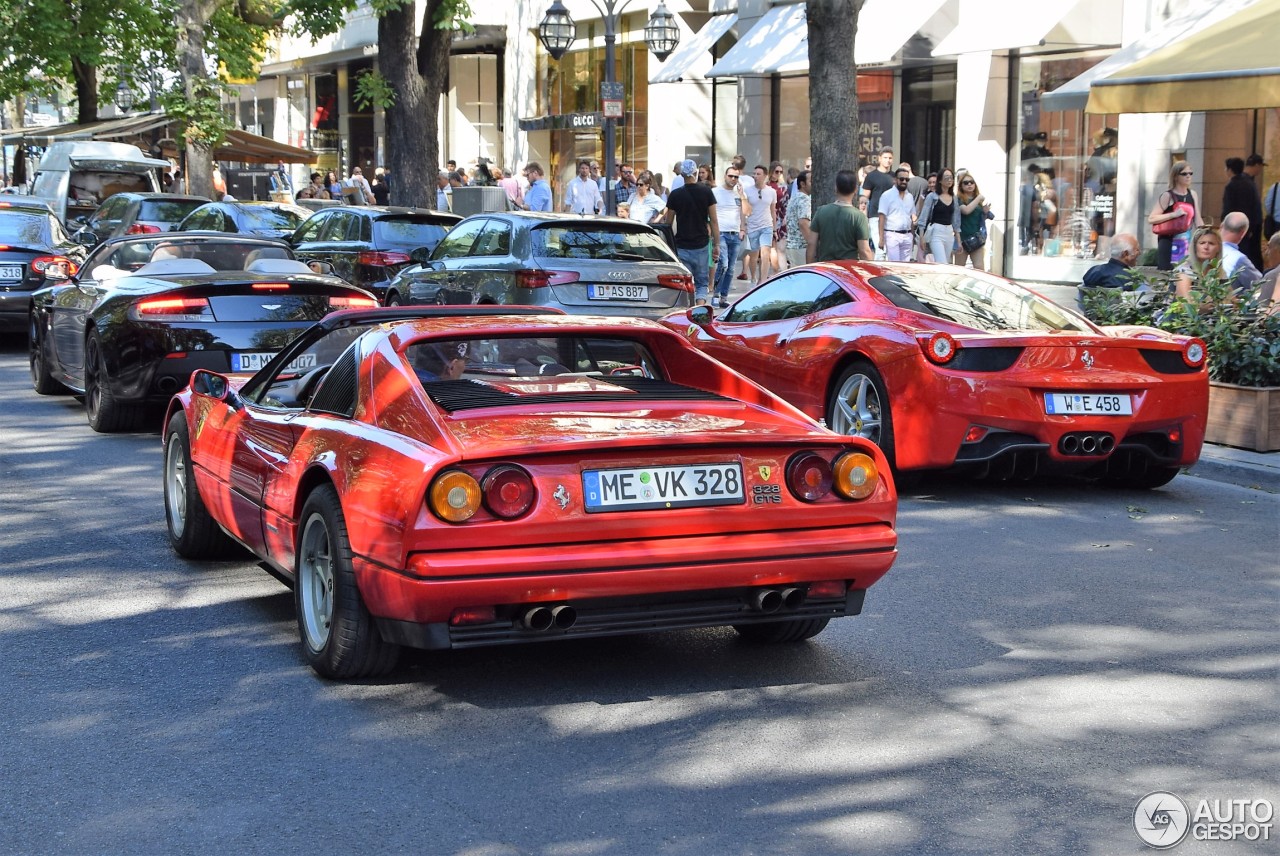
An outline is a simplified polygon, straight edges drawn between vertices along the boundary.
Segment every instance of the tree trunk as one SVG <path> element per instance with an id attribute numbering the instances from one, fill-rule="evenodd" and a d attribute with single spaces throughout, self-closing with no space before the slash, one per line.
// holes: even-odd
<path id="1" fill-rule="evenodd" d="M 381 73 L 395 92 L 395 103 L 385 109 L 387 144 L 387 167 L 390 171 L 390 203 L 398 205 L 435 209 L 436 205 L 436 176 L 440 166 L 438 119 L 440 99 L 448 80 L 448 62 L 453 29 L 438 29 L 433 25 L 443 0 L 427 0 L 423 13 L 422 36 L 415 42 L 414 4 L 386 12 L 378 21 L 379 64 Z"/>
<path id="2" fill-rule="evenodd" d="M 810 184 L 814 207 L 835 201 L 835 175 L 841 169 L 856 170 L 859 149 L 858 110 L 854 48 L 858 17 L 864 0 L 806 0 L 810 67 L 809 71 L 810 99 L 810 152 L 814 163 Z"/>
<path id="3" fill-rule="evenodd" d="M 207 77 L 203 47 L 205 28 L 214 10 L 214 4 L 209 0 L 181 0 L 176 17 L 178 66 L 180 76 L 187 98 L 193 101 L 196 93 L 195 80 Z M 187 139 L 185 153 L 184 174 L 187 193 L 214 198 L 212 152 L 208 146 L 195 143 Z"/>
<path id="4" fill-rule="evenodd" d="M 78 58 L 72 57 L 72 67 L 77 98 L 78 124 L 85 124 L 97 121 L 99 104 L 98 97 L 98 82 L 97 67 Z"/>

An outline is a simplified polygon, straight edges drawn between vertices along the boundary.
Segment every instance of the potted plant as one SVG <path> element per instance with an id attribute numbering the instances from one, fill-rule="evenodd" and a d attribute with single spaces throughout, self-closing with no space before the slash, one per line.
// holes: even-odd
<path id="1" fill-rule="evenodd" d="M 1134 274 L 1137 291 L 1125 292 L 1109 289 L 1085 290 L 1083 301 L 1086 316 L 1100 325 L 1145 325 L 1201 338 L 1207 345 L 1210 382 L 1209 408 L 1206 441 L 1260 451 L 1280 451 L 1280 313 L 1259 302 L 1256 289 L 1245 294 L 1234 291 L 1232 279 L 1221 277 L 1215 267 L 1199 280 L 1195 292 L 1183 299 L 1173 294 L 1171 273 Z"/>

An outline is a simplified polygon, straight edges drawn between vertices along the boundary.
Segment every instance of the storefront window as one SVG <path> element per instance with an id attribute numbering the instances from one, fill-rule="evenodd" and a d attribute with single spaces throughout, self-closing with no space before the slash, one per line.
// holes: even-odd
<path id="1" fill-rule="evenodd" d="M 586 48 L 569 51 L 558 61 L 554 61 L 539 47 L 537 107 L 538 116 L 559 116 L 578 113 L 594 113 L 601 110 L 600 85 L 604 80 L 605 53 L 602 21 L 578 22 L 578 44 L 589 44 Z M 643 40 L 644 13 L 626 14 L 615 47 L 615 77 L 624 87 L 624 119 L 616 128 L 615 162 L 633 164 L 639 169 L 660 167 L 648 164 L 648 50 Z M 599 128 L 582 128 L 574 130 L 550 130 L 551 154 L 548 174 L 557 189 L 574 176 L 578 159 L 595 159 L 604 165 L 603 132 Z"/>
<path id="2" fill-rule="evenodd" d="M 775 95 L 775 124 L 773 130 L 773 157 L 787 166 L 803 167 L 805 159 L 810 156 L 810 143 L 809 76 L 776 78 Z M 885 145 L 892 145 L 892 109 L 894 82 L 892 72 L 862 72 L 857 75 L 859 118 L 859 162 L 853 168 L 864 162 L 867 156 Z"/>
<path id="3" fill-rule="evenodd" d="M 1079 111 L 1041 111 L 1039 96 L 1068 82 L 1103 59 L 1104 55 L 1059 59 L 1022 59 L 1021 66 L 1020 150 L 1012 155 L 1016 164 L 1018 185 L 1015 194 L 1016 226 L 1011 273 L 1015 277 L 1077 282 L 1086 268 L 1109 255 L 1110 239 L 1115 233 L 1115 207 L 1118 179 L 1118 115 L 1092 115 Z"/>

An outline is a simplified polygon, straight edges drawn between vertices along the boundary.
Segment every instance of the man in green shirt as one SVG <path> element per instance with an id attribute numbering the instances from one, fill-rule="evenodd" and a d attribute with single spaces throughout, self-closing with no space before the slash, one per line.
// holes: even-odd
<path id="1" fill-rule="evenodd" d="M 818 238 L 808 244 L 808 262 L 848 259 L 872 260 L 874 256 L 870 248 L 870 227 L 868 219 L 854 204 L 853 200 L 857 187 L 856 174 L 849 170 L 840 170 L 836 177 L 836 202 L 821 206 L 812 216 L 809 226 L 810 231 Z"/>

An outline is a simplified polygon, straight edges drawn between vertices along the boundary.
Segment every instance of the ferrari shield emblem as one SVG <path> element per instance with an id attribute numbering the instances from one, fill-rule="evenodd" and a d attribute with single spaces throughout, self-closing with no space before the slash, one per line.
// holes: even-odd
<path id="1" fill-rule="evenodd" d="M 764 481 L 769 481 L 771 474 L 771 467 L 766 465 L 760 465 L 758 471 L 760 478 Z"/>

